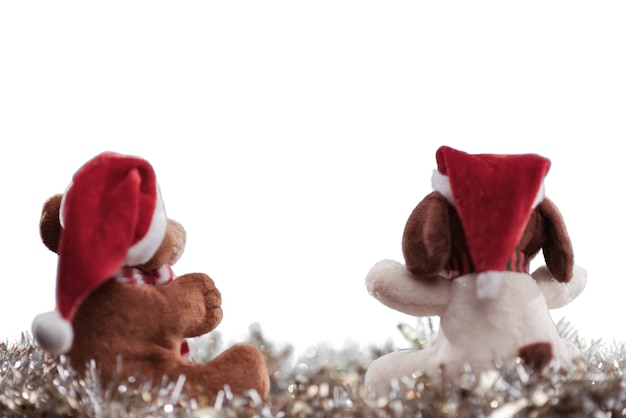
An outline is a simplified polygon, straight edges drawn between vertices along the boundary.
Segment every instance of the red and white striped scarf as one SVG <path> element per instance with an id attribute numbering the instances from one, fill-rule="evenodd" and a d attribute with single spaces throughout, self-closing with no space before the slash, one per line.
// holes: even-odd
<path id="1" fill-rule="evenodd" d="M 149 272 L 145 272 L 135 267 L 122 267 L 114 275 L 116 282 L 124 284 L 148 284 L 158 286 L 166 284 L 175 279 L 175 276 L 170 266 L 165 264 L 157 269 Z"/>
<path id="2" fill-rule="evenodd" d="M 148 285 L 161 286 L 173 281 L 176 277 L 170 265 L 164 264 L 154 271 L 146 272 L 134 267 L 122 267 L 113 276 L 117 283 L 126 284 Z M 186 339 L 181 342 L 181 355 L 186 361 L 191 362 L 191 355 L 189 345 Z"/>
<path id="3" fill-rule="evenodd" d="M 470 273 L 476 272 L 475 268 L 470 255 L 466 252 L 462 253 L 457 253 L 453 254 L 446 267 L 448 279 L 452 280 L 462 275 Z M 503 271 L 511 271 L 516 272 L 529 273 L 530 263 L 530 258 L 525 253 L 518 249 L 516 249 L 509 259 Z"/>

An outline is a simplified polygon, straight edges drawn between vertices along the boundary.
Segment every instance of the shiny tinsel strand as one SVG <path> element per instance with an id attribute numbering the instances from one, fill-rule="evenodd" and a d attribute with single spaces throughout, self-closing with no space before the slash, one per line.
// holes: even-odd
<path id="1" fill-rule="evenodd" d="M 570 324 L 562 321 L 556 324 L 560 334 L 582 349 L 586 361 L 569 371 L 552 367 L 542 373 L 534 373 L 518 360 L 509 364 L 495 364 L 492 370 L 477 375 L 470 369 L 459 379 L 446 379 L 444 367 L 442 383 L 435 383 L 428 375 L 418 374 L 395 382 L 387 396 L 373 397 L 363 385 L 364 374 L 371 360 L 396 349 L 391 344 L 365 348 L 355 345 L 338 348 L 323 344 L 308 349 L 295 360 L 290 346 L 280 346 L 266 339 L 258 325 L 251 326 L 249 341 L 261 348 L 268 366 L 272 387 L 269 399 L 264 401 L 254 392 L 236 396 L 226 387 L 212 406 L 201 399 L 189 399 L 180 393 L 184 378 L 174 381 L 146 382 L 135 376 L 124 380 L 116 379 L 105 385 L 100 384 L 97 368 L 93 363 L 84 377 L 77 376 L 63 357 L 55 360 L 45 355 L 27 333 L 19 341 L 0 343 L 0 417 L 179 417 L 202 418 L 255 417 L 266 418 L 301 417 L 474 417 L 497 418 L 520 417 L 538 418 L 549 417 L 605 417 L 626 416 L 626 350 L 623 344 L 605 344 L 600 341 L 584 341 Z M 424 349 L 437 337 L 432 320 L 422 319 L 414 327 L 403 323 L 398 327 L 411 348 Z M 193 357 L 196 362 L 208 361 L 222 350 L 219 334 L 211 334 L 195 341 L 192 345 Z"/>
<path id="2" fill-rule="evenodd" d="M 106 386 L 101 385 L 96 367 L 93 363 L 83 378 L 78 376 L 63 356 L 57 361 L 45 355 L 43 351 L 35 345 L 30 336 L 24 334 L 18 343 L 0 343 L 1 369 L 0 416 L 5 417 L 157 417 L 178 417 L 191 416 L 191 411 L 197 408 L 197 400 L 187 399 L 179 393 L 184 380 L 180 379 L 174 382 L 163 381 L 156 384 L 141 379 L 136 375 L 124 380 L 113 380 Z"/>

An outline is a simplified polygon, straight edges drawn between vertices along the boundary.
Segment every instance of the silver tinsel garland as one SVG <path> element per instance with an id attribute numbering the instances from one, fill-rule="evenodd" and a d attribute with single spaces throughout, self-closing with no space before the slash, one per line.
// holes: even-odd
<path id="1" fill-rule="evenodd" d="M 214 404 L 208 404 L 204 399 L 190 399 L 181 393 L 184 376 L 176 381 L 148 382 L 137 376 L 122 380 L 116 379 L 105 385 L 100 384 L 97 366 L 93 363 L 84 377 L 78 377 L 62 356 L 58 361 L 46 355 L 25 332 L 20 341 L 0 343 L 0 417 L 268 417 L 482 417 L 493 418 L 516 417 L 601 417 L 626 416 L 625 347 L 621 344 L 606 345 L 599 341 L 585 342 L 570 325 L 561 320 L 558 325 L 561 335 L 576 343 L 583 351 L 586 361 L 578 367 L 568 370 L 552 368 L 541 373 L 534 373 L 519 361 L 508 364 L 495 364 L 492 370 L 477 376 L 470 370 L 458 380 L 443 379 L 443 383 L 435 384 L 425 375 L 417 374 L 397 382 L 386 397 L 372 397 L 363 386 L 363 377 L 369 363 L 379 356 L 395 349 L 391 344 L 364 349 L 355 345 L 336 349 L 324 344 L 308 349 L 294 362 L 290 346 L 280 348 L 265 339 L 258 325 L 251 327 L 249 341 L 258 346 L 264 354 L 270 373 L 272 388 L 269 399 L 264 401 L 254 392 L 235 397 L 226 386 Z M 400 330 L 412 347 L 419 349 L 430 345 L 437 336 L 431 320 L 427 318 L 419 320 L 417 326 L 399 325 Z M 222 349 L 219 334 L 211 334 L 195 341 L 192 350 L 196 362 L 208 361 Z"/>

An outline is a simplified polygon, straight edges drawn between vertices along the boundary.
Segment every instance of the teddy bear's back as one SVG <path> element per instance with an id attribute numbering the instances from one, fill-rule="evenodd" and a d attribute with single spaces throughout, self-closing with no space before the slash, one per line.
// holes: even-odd
<path id="1" fill-rule="evenodd" d="M 168 332 L 168 328 L 177 329 L 167 325 L 166 320 L 174 316 L 166 296 L 159 288 L 149 285 L 128 285 L 109 281 L 94 292 L 82 303 L 73 320 L 73 326 L 75 335 L 72 349 L 68 354 L 74 367 L 84 371 L 84 365 L 94 359 L 104 378 L 111 374 L 115 368 L 118 355 L 127 364 L 132 364 L 143 372 L 151 374 L 153 370 L 160 371 L 166 365 L 179 363 L 180 358 L 176 358 L 182 338 L 179 334 Z"/>

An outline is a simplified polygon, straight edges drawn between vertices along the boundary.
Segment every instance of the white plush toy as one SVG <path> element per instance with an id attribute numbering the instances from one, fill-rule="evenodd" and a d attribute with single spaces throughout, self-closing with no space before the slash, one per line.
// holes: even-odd
<path id="1" fill-rule="evenodd" d="M 571 243 L 562 217 L 555 205 L 544 196 L 543 180 L 550 167 L 550 160 L 535 154 L 469 154 L 443 145 L 437 152 L 438 169 L 433 174 L 433 191 L 418 204 L 407 221 L 402 241 L 405 264 L 390 260 L 379 261 L 368 273 L 365 283 L 370 294 L 389 307 L 410 315 L 440 317 L 439 334 L 433 346 L 422 350 L 401 350 L 380 357 L 369 366 L 365 378 L 365 384 L 377 394 L 388 392 L 392 380 L 418 373 L 426 373 L 436 380 L 442 371 L 450 379 L 464 372 L 467 364 L 475 374 L 492 368 L 499 362 L 508 362 L 519 358 L 534 369 L 541 370 L 553 362 L 568 367 L 582 354 L 572 343 L 560 337 L 548 310 L 567 305 L 581 293 L 586 283 L 586 272 L 575 265 Z M 542 249 L 546 265 L 529 275 L 530 260 Z"/>

